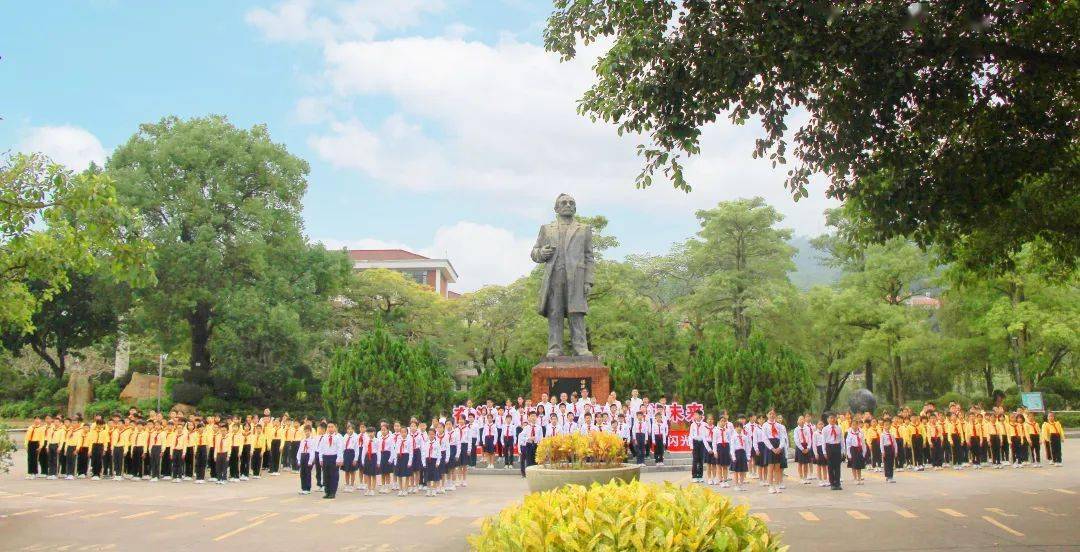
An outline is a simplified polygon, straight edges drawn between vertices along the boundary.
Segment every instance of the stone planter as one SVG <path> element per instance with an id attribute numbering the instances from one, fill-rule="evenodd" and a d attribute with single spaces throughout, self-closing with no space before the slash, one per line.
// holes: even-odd
<path id="1" fill-rule="evenodd" d="M 603 484 L 615 479 L 619 479 L 627 482 L 638 480 L 640 476 L 640 465 L 624 464 L 620 467 L 601 469 L 559 469 L 547 468 L 541 465 L 529 466 L 526 470 L 526 477 L 530 492 L 536 492 L 549 490 L 569 484 L 579 484 L 587 487 L 594 482 Z"/>

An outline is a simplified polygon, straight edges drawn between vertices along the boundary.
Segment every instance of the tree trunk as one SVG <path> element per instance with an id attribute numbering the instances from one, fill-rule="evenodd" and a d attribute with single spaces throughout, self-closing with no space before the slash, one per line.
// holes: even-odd
<path id="1" fill-rule="evenodd" d="M 993 372 L 991 363 L 988 361 L 984 361 L 983 374 L 987 397 L 992 397 L 994 389 L 993 378 Z"/>
<path id="2" fill-rule="evenodd" d="M 898 409 L 902 407 L 905 401 L 902 373 L 902 361 L 899 355 L 892 355 L 892 372 L 891 376 L 893 397 L 895 405 Z"/>
<path id="3" fill-rule="evenodd" d="M 48 364 L 54 375 L 58 380 L 62 378 L 66 370 L 63 353 L 61 352 L 58 361 L 52 357 L 49 353 L 45 338 L 43 336 L 39 339 L 30 340 L 31 349 L 44 361 Z"/>
<path id="4" fill-rule="evenodd" d="M 188 375 L 188 380 L 193 383 L 210 384 L 211 361 L 208 346 L 211 334 L 210 315 L 210 306 L 201 302 L 188 316 L 188 320 L 191 337 L 190 369 Z"/>
<path id="5" fill-rule="evenodd" d="M 865 381 L 866 389 L 872 393 L 874 392 L 873 365 L 872 360 L 866 360 L 864 365 Z"/>
<path id="6" fill-rule="evenodd" d="M 839 396 L 840 393 L 850 376 L 852 372 L 847 372 L 841 376 L 840 374 L 830 372 L 827 377 L 823 407 L 823 414 L 831 410 Z"/>

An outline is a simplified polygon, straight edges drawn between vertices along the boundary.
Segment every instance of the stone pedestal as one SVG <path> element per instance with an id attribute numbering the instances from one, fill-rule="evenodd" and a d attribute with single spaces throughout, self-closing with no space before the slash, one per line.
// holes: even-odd
<path id="1" fill-rule="evenodd" d="M 531 397 L 534 403 L 539 402 L 542 393 L 551 393 L 578 391 L 579 395 L 582 388 L 589 389 L 590 395 L 599 403 L 605 403 L 611 390 L 610 369 L 593 356 L 560 356 L 545 358 L 532 368 L 532 376 Z"/>
<path id="2" fill-rule="evenodd" d="M 69 378 L 67 416 L 84 415 L 86 406 L 93 400 L 93 389 L 87 374 L 82 372 L 72 372 Z"/>

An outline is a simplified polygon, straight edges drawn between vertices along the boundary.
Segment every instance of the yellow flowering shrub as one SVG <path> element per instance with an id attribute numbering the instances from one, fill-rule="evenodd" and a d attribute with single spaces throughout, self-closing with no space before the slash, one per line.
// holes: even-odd
<path id="1" fill-rule="evenodd" d="M 682 487 L 669 483 L 655 484 L 636 481 L 628 483 L 616 480 L 604 485 L 595 484 L 588 489 L 579 485 L 567 485 L 554 490 L 527 495 L 521 503 L 509 507 L 484 522 L 480 533 L 469 537 L 470 545 L 478 552 L 603 551 L 742 551 L 781 552 L 787 549 L 759 518 L 748 515 L 748 506 L 735 504 L 726 497 L 703 486 L 693 485 Z"/>
<path id="2" fill-rule="evenodd" d="M 593 432 L 585 435 L 576 433 L 546 437 L 538 443 L 536 455 L 537 463 L 550 467 L 572 469 L 611 467 L 621 464 L 626 459 L 626 450 L 623 441 L 615 434 L 603 432 Z"/>

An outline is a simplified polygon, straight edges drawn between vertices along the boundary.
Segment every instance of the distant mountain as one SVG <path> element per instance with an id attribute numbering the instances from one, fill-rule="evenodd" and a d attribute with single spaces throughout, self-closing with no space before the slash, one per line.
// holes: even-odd
<path id="1" fill-rule="evenodd" d="M 794 236 L 788 243 L 797 249 L 794 259 L 796 271 L 789 274 L 791 281 L 800 289 L 805 290 L 817 285 L 827 285 L 835 283 L 840 279 L 841 271 L 827 266 L 819 259 L 824 255 L 812 245 L 808 236 Z"/>

